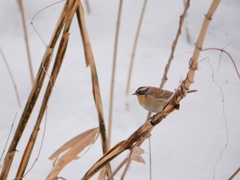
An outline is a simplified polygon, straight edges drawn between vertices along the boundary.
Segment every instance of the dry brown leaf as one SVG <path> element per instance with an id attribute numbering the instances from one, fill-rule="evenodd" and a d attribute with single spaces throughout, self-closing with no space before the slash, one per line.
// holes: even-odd
<path id="1" fill-rule="evenodd" d="M 99 132 L 99 128 L 95 128 L 87 131 L 75 137 L 66 143 L 55 152 L 48 158 L 51 160 L 53 160 L 58 163 L 56 163 L 46 179 L 46 180 L 50 180 L 57 176 L 64 167 L 70 162 L 79 158 L 77 155 L 85 148 L 90 145 L 94 143 L 96 139 L 96 134 L 97 136 Z M 58 158 L 60 154 L 69 149 L 71 150 L 67 151 L 59 160 Z"/>
<path id="2" fill-rule="evenodd" d="M 131 158 L 131 160 L 141 163 L 144 163 L 145 165 L 145 161 L 142 157 L 141 154 L 145 153 L 145 151 L 141 148 L 139 146 L 135 146 L 133 149 L 133 151 L 130 158 Z"/>

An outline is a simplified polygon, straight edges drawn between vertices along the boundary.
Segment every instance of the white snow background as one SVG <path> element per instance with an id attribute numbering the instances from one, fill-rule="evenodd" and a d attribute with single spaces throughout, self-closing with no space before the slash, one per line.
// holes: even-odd
<path id="1" fill-rule="evenodd" d="M 229 57 L 223 53 L 219 70 L 220 51 L 205 51 L 200 58 L 207 60 L 200 63 L 192 89 L 198 89 L 197 93 L 190 94 L 182 100 L 180 110 L 174 112 L 158 125 L 154 129 L 152 133 L 152 170 L 153 180 L 213 180 L 214 165 L 219 158 L 228 138 L 227 147 L 215 168 L 215 180 L 226 180 L 240 167 L 240 81 Z M 90 68 L 86 68 L 82 43 L 75 16 L 70 32 L 70 39 L 65 58 L 51 97 L 48 105 L 47 116 L 47 126 L 43 145 L 40 156 L 34 167 L 24 179 L 33 179 L 40 180 L 46 178 L 52 167 L 52 162 L 47 159 L 53 152 L 67 141 L 85 131 L 98 126 L 97 115 L 91 90 Z M 18 113 L 13 130 L 16 128 L 30 91 L 31 86 L 21 18 L 16 0 L 1 0 L 0 5 L 0 45 L 6 57 L 16 82 L 21 98 L 22 108 L 18 107 L 13 85 L 1 56 L 0 60 L 0 148 L 2 152 L 16 112 Z M 163 75 L 165 65 L 170 54 L 171 46 L 177 31 L 179 18 L 183 11 L 183 1 L 177 0 L 166 1 L 154 0 L 149 0 L 146 8 L 137 48 L 130 89 L 131 94 L 140 86 L 159 86 Z M 123 6 L 118 49 L 114 100 L 112 146 L 128 137 L 140 126 L 144 123 L 147 113 L 138 103 L 135 96 L 125 96 L 126 84 L 133 44 L 142 7 L 143 0 L 129 0 L 123 2 Z M 97 68 L 106 123 L 108 118 L 111 73 L 116 25 L 119 1 L 113 0 L 90 0 L 91 14 L 86 14 L 86 21 Z M 216 12 L 210 24 L 203 48 L 223 48 L 231 55 L 240 70 L 240 0 L 223 0 Z M 193 51 L 204 17 L 212 1 L 206 0 L 191 1 L 190 7 L 168 76 L 168 80 L 164 88 L 173 91 L 178 85 L 180 80 L 184 79 L 188 70 L 188 63 Z M 32 18 L 40 10 L 56 1 L 43 0 L 37 1 L 23 0 L 34 72 L 36 75 L 46 48 L 30 24 Z M 102 155 L 100 139 L 99 139 L 81 159 L 72 162 L 58 175 L 69 180 L 80 179 L 86 172 Z M 46 43 L 49 42 L 58 17 L 62 9 L 63 2 L 45 9 L 32 21 Z M 18 151 L 15 156 L 8 179 L 14 178 L 23 152 L 36 120 L 42 96 L 46 86 L 45 82 L 37 104 L 17 148 Z M 149 179 L 149 173 L 148 140 L 141 146 L 146 152 L 143 156 L 147 165 L 133 162 L 126 176 L 127 180 L 133 179 L 144 180 Z M 27 170 L 37 157 L 43 133 L 44 120 Z M 113 170 L 127 154 L 123 154 L 111 162 Z M 223 111 L 223 102 L 221 90 L 224 96 L 224 110 L 228 127 L 227 134 Z M 189 30 L 191 41 L 190 45 L 186 39 L 186 26 Z M 214 77 L 221 89 L 213 82 L 211 63 L 214 71 Z M 121 173 L 117 173 L 116 179 L 120 179 Z M 240 179 L 240 173 L 234 180 Z M 91 179 L 97 179 L 96 175 Z"/>

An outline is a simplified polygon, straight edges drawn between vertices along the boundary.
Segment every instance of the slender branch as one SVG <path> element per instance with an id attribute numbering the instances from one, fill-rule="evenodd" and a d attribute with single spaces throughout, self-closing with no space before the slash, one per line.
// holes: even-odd
<path id="1" fill-rule="evenodd" d="M 234 66 L 236 72 L 238 76 L 238 78 L 240 78 L 240 74 L 238 70 L 237 66 L 234 60 L 228 52 L 223 49 L 215 48 L 207 48 L 200 50 L 202 51 L 213 50 L 217 50 L 221 52 L 222 53 L 223 52 L 227 54 L 231 60 Z"/>
<path id="2" fill-rule="evenodd" d="M 110 93 L 109 113 L 108 128 L 108 147 L 110 147 L 111 138 L 112 122 L 113 103 L 114 97 L 114 92 L 115 76 L 116 62 L 117 58 L 118 40 L 120 27 L 120 23 L 122 8 L 123 0 L 120 0 L 119 3 L 118 15 L 117 22 L 115 38 L 114 51 L 113 61 L 112 70 L 111 86 Z"/>
<path id="3" fill-rule="evenodd" d="M 18 91 L 17 86 L 14 79 L 13 75 L 7 61 L 3 52 L 0 46 L 0 52 L 4 61 L 4 62 L 6 66 L 12 82 L 14 87 L 15 92 L 17 99 L 19 107 L 21 108 L 21 103 Z"/>
<path id="4" fill-rule="evenodd" d="M 3 156 L 6 148 L 9 141 L 10 136 L 12 132 L 15 121 L 17 116 L 17 111 L 14 118 L 14 119 L 11 126 L 9 134 L 7 138 L 7 140 L 4 147 L 3 151 L 0 158 L 0 163 L 1 161 Z"/>

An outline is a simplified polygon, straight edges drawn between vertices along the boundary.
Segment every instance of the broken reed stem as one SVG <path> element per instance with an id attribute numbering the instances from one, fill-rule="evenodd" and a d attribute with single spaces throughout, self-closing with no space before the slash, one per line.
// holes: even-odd
<path id="1" fill-rule="evenodd" d="M 17 0 L 21 14 L 22 21 L 24 33 L 25 41 L 26 48 L 27 52 L 28 62 L 29 66 L 30 74 L 32 85 L 33 87 L 34 81 L 34 75 L 33 71 L 32 62 L 31 58 L 29 45 L 28 38 L 26 23 L 25 19 L 24 10 L 22 2 L 22 0 Z"/>
<path id="2" fill-rule="evenodd" d="M 115 77 L 116 61 L 117 57 L 118 41 L 120 26 L 121 15 L 122 9 L 123 0 L 120 0 L 119 2 L 119 6 L 118 13 L 117 22 L 115 38 L 114 50 L 113 61 L 112 70 L 111 85 L 110 94 L 109 111 L 108 129 L 108 147 L 110 147 L 111 139 L 112 121 L 113 104 L 114 96 L 114 91 Z"/>
<path id="3" fill-rule="evenodd" d="M 37 75 L 34 82 L 34 85 L 30 93 L 28 100 L 26 104 L 15 133 L 14 136 L 7 153 L 5 157 L 4 164 L 0 177 L 1 180 L 6 180 L 13 160 L 16 150 L 16 148 L 22 135 L 28 121 L 35 105 L 37 100 L 44 81 L 47 72 L 51 61 L 51 57 L 53 53 L 53 50 L 55 46 L 63 26 L 66 18 L 66 15 L 68 7 L 69 1 L 66 1 L 65 5 L 57 23 L 53 34 L 48 47 L 47 48 L 42 61 Z"/>
<path id="4" fill-rule="evenodd" d="M 38 116 L 36 123 L 33 130 L 30 138 L 26 147 L 20 164 L 16 175 L 16 179 L 18 179 L 24 176 L 24 173 L 31 155 L 34 145 L 35 144 L 42 120 L 45 111 L 55 83 L 61 67 L 67 47 L 68 43 L 69 36 L 69 32 L 68 32 L 72 22 L 73 16 L 77 8 L 79 1 L 77 0 L 71 0 L 69 4 L 70 4 L 68 11 L 66 15 L 66 19 L 61 40 L 59 46 L 54 65 L 53 67 L 51 76 L 49 80 L 47 88 L 45 92 L 41 107 Z"/>
<path id="5" fill-rule="evenodd" d="M 84 12 L 81 2 L 79 2 L 79 5 L 76 12 L 78 22 L 83 44 L 86 62 L 87 66 L 91 65 L 90 66 L 91 70 L 93 94 L 94 99 L 98 115 L 98 119 L 101 137 L 102 143 L 103 154 L 107 152 L 108 150 L 107 137 L 106 133 L 106 129 L 103 110 L 101 97 L 99 85 L 97 72 L 93 54 L 89 37 L 85 21 Z M 107 167 L 107 173 L 109 176 L 112 172 L 111 171 L 110 163 Z"/>
<path id="6" fill-rule="evenodd" d="M 213 1 L 204 20 L 201 31 L 200 32 L 193 55 L 189 62 L 190 64 L 189 70 L 185 79 L 182 83 L 180 87 L 175 93 L 174 95 L 162 111 L 154 115 L 139 128 L 126 140 L 121 142 L 116 145 L 111 149 L 91 167 L 82 179 L 83 180 L 87 180 L 92 177 L 95 173 L 116 157 L 124 151 L 132 147 L 136 142 L 144 137 L 150 133 L 154 127 L 158 124 L 171 113 L 175 110 L 176 105 L 179 105 L 179 103 L 186 95 L 189 88 L 194 81 L 195 71 L 197 70 L 198 60 L 201 48 L 205 37 L 208 26 L 213 15 L 220 2 L 220 0 L 213 0 Z"/>
<path id="7" fill-rule="evenodd" d="M 141 14 L 139 21 L 137 30 L 134 42 L 134 46 L 133 47 L 131 59 L 130 64 L 128 78 L 127 86 L 126 90 L 126 94 L 128 97 L 130 87 L 132 72 L 133 65 L 134 61 L 135 55 L 136 50 L 139 36 L 142 23 L 143 17 L 144 17 L 144 13 L 146 8 L 147 2 L 147 0 L 144 0 L 144 2 Z"/>
<path id="8" fill-rule="evenodd" d="M 5 56 L 0 46 L 0 52 L 4 61 L 4 62 L 6 66 L 12 82 L 14 87 L 15 92 L 19 107 L 20 109 L 21 107 L 21 103 L 18 91 L 17 86 L 14 79 L 13 75 L 7 61 Z"/>

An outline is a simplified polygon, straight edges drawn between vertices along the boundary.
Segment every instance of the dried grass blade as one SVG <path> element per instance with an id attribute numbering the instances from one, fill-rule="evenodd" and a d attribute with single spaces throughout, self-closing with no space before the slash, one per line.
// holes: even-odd
<path id="1" fill-rule="evenodd" d="M 63 145 L 48 158 L 51 160 L 57 159 L 60 154 L 69 149 L 74 147 L 76 144 L 82 140 L 87 137 L 94 132 L 98 132 L 96 131 L 100 128 L 96 128 L 89 130 L 82 133 L 70 140 Z"/>
<path id="2" fill-rule="evenodd" d="M 76 137 L 68 142 L 56 151 L 49 159 L 51 158 L 51 159 L 55 158 L 65 149 L 72 148 L 67 152 L 59 159 L 57 163 L 53 168 L 46 179 L 46 180 L 50 180 L 56 177 L 65 166 L 73 160 L 75 160 L 79 158 L 77 155 L 84 149 L 88 146 L 94 143 L 99 132 L 99 128 L 94 128 L 96 129 L 92 129 L 81 134 Z M 78 141 L 77 143 L 75 142 Z"/>

